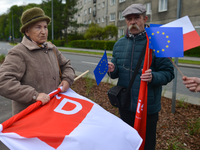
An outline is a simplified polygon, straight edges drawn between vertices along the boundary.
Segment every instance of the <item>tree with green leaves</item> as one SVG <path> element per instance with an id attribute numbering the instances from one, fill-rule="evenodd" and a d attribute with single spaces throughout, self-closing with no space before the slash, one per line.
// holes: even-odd
<path id="1" fill-rule="evenodd" d="M 109 25 L 105 27 L 104 28 L 99 26 L 98 24 L 92 23 L 88 26 L 90 27 L 86 30 L 84 37 L 87 39 L 95 39 L 93 40 L 97 39 L 100 40 L 108 39 L 110 35 L 111 38 L 113 38 L 114 36 L 117 37 L 118 31 L 117 27 L 114 25 Z"/>
<path id="2" fill-rule="evenodd" d="M 92 23 L 88 26 L 90 27 L 86 30 L 84 37 L 87 39 L 94 39 L 103 40 L 104 31 L 102 26 L 101 28 L 98 24 Z"/>
<path id="3" fill-rule="evenodd" d="M 76 27 L 78 26 L 77 21 L 73 20 L 73 17 L 76 12 L 77 14 L 78 9 L 75 7 L 77 2 L 77 0 L 53 0 L 53 8 L 54 26 L 54 35 L 55 39 L 62 39 L 64 35 L 67 43 L 67 34 L 68 36 L 67 29 L 70 27 Z M 44 10 L 46 15 L 51 16 L 51 4 L 52 0 L 43 0 L 41 6 L 43 10 Z M 52 31 L 51 27 L 52 29 L 52 23 L 49 27 L 49 35 L 51 36 Z"/>
<path id="4" fill-rule="evenodd" d="M 3 14 L 4 15 L 0 15 L 0 39 L 3 40 L 8 40 L 11 36 L 13 40 L 13 35 L 15 39 L 22 38 L 23 34 L 20 31 L 20 27 L 22 26 L 20 21 L 22 13 L 27 9 L 29 8 L 36 7 L 34 6 L 40 7 L 40 5 L 36 4 L 31 4 L 24 6 L 20 6 L 14 5 L 9 8 L 8 12 Z"/>
<path id="5" fill-rule="evenodd" d="M 113 24 L 110 25 L 106 26 L 104 29 L 104 38 L 103 36 L 104 39 L 109 37 L 110 35 L 111 38 L 116 37 L 117 39 L 118 31 L 117 27 Z"/>

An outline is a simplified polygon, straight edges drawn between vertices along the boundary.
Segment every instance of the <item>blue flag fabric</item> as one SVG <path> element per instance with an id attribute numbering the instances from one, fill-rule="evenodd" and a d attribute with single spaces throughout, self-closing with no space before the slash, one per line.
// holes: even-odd
<path id="1" fill-rule="evenodd" d="M 163 24 L 150 24 L 150 27 L 159 27 Z"/>
<path id="2" fill-rule="evenodd" d="M 94 73 L 97 84 L 98 86 L 99 84 L 106 74 L 108 70 L 108 64 L 106 50 L 105 50 L 104 54 L 98 64 L 93 72 Z"/>
<path id="3" fill-rule="evenodd" d="M 149 38 L 149 48 L 153 50 L 157 58 L 158 57 L 182 57 L 184 56 L 183 41 L 183 31 L 181 27 L 149 27 L 151 28 L 146 28 L 146 31 Z"/>

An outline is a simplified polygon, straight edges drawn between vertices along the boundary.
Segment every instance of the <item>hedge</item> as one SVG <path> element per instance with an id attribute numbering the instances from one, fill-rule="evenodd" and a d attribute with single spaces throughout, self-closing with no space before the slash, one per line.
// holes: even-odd
<path id="1" fill-rule="evenodd" d="M 66 42 L 65 40 L 54 40 L 53 43 L 54 45 L 59 46 L 64 46 Z M 50 40 L 51 42 L 53 41 L 51 40 Z"/>
<path id="2" fill-rule="evenodd" d="M 192 49 L 188 50 L 184 52 L 184 56 L 196 57 L 200 57 L 200 46 L 198 47 L 196 47 Z"/>
<path id="3" fill-rule="evenodd" d="M 105 41 L 89 40 L 75 40 L 73 41 L 72 41 L 68 44 L 72 47 L 81 48 L 91 49 L 95 49 L 104 50 L 104 49 L 108 50 L 112 50 L 114 45 L 116 41 Z"/>

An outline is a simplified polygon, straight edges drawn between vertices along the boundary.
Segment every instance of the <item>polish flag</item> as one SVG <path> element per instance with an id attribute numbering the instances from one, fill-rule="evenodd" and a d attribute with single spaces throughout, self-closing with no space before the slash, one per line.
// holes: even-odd
<path id="1" fill-rule="evenodd" d="M 9 149 L 14 150 L 75 150 L 110 150 L 114 149 L 121 150 L 138 150 L 142 142 L 142 140 L 137 131 L 130 126 L 114 115 L 105 110 L 97 104 L 90 100 L 76 93 L 73 90 L 69 89 L 66 93 L 58 94 L 52 98 L 50 102 L 45 105 L 37 105 L 37 102 L 27 108 L 28 110 L 23 111 L 20 115 L 25 112 L 25 115 L 22 117 L 16 117 L 9 119 L 0 125 L 0 139 Z M 31 109 L 32 113 L 26 113 Z"/>
<path id="2" fill-rule="evenodd" d="M 183 35 L 184 47 L 184 51 L 186 51 L 195 47 L 200 46 L 200 37 L 193 26 L 188 16 L 186 16 L 181 18 L 166 24 L 161 26 L 162 27 L 182 27 L 183 29 Z"/>

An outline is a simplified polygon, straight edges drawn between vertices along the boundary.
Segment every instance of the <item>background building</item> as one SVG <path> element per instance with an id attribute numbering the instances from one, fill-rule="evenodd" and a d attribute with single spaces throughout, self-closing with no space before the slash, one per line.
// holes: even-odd
<path id="1" fill-rule="evenodd" d="M 79 0 L 77 4 L 77 6 L 80 10 L 76 16 L 77 16 L 77 22 L 80 23 L 87 25 L 91 23 L 92 22 L 96 23 L 103 27 L 110 24 L 115 24 L 118 28 L 118 38 L 125 34 L 126 30 L 126 26 L 125 19 L 122 15 L 122 11 L 129 6 L 134 3 L 141 3 L 145 5 L 147 9 L 147 14 L 149 18 L 147 22 L 147 24 L 153 23 L 158 24 L 165 24 L 177 19 L 178 2 L 179 0 Z M 180 0 L 181 4 L 180 7 L 180 17 L 184 17 L 184 16 L 188 15 L 192 23 L 199 35 L 200 35 L 200 0 L 191 0 L 193 1 L 185 0 Z M 77 32 L 84 33 L 88 26 L 84 27 L 80 27 Z"/>

